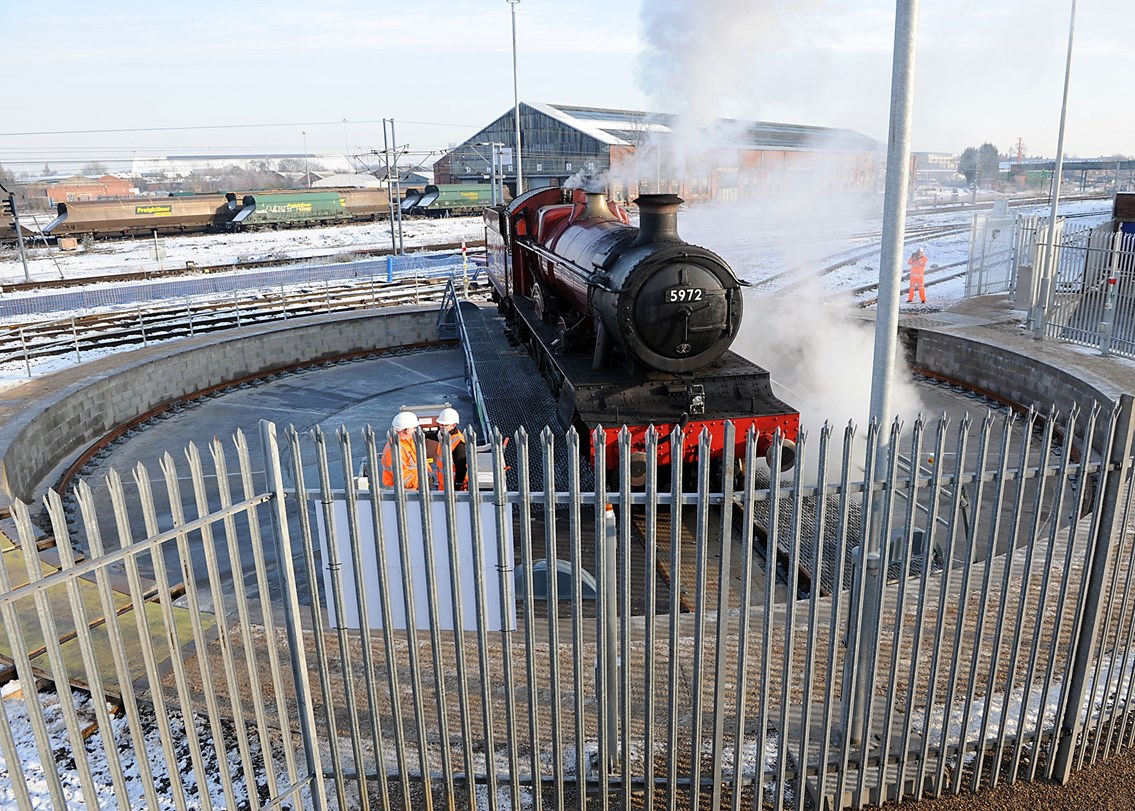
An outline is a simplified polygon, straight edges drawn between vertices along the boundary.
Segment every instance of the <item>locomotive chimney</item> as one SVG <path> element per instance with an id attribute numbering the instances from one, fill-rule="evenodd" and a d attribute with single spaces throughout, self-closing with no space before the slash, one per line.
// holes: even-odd
<path id="1" fill-rule="evenodd" d="M 633 245 L 663 242 L 681 241 L 676 225 L 678 208 L 685 201 L 675 194 L 644 194 L 634 200 L 640 211 L 639 234 Z"/>
<path id="2" fill-rule="evenodd" d="M 605 193 L 601 192 L 585 192 L 586 198 L 585 208 L 581 218 L 601 219 L 605 220 L 616 219 L 610 210 Z"/>

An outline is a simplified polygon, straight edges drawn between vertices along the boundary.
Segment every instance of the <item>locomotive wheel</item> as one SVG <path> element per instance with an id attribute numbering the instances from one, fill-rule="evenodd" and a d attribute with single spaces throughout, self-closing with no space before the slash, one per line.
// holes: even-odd
<path id="1" fill-rule="evenodd" d="M 531 296 L 534 309 L 543 323 L 550 324 L 554 322 L 558 315 L 557 303 L 555 297 L 547 294 L 539 283 L 534 283 L 532 289 Z"/>
<path id="2" fill-rule="evenodd" d="M 544 291 L 539 283 L 534 283 L 531 290 L 531 298 L 535 312 L 545 324 L 549 321 Z"/>

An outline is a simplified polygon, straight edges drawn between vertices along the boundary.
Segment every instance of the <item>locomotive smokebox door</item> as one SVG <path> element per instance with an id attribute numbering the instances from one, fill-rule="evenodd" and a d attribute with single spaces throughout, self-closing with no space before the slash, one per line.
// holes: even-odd
<path id="1" fill-rule="evenodd" d="M 641 286 L 634 304 L 633 315 L 636 331 L 648 348 L 659 356 L 675 359 L 698 356 L 715 348 L 728 333 L 730 322 L 726 293 L 716 273 L 700 265 L 668 263 L 651 271 Z"/>

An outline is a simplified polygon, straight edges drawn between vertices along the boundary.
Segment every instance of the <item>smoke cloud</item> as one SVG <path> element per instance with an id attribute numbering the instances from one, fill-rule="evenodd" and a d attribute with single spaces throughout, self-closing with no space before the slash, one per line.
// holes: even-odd
<path id="1" fill-rule="evenodd" d="M 592 193 L 600 193 L 605 191 L 609 186 L 608 174 L 606 170 L 599 171 L 595 170 L 582 169 L 567 179 L 563 184 L 563 189 L 580 189 L 585 192 Z"/>
<path id="2" fill-rule="evenodd" d="M 741 166 L 734 151 L 746 149 L 746 122 L 720 122 L 727 105 L 759 110 L 780 78 L 757 73 L 762 53 L 779 47 L 788 26 L 814 12 L 820 0 L 786 4 L 777 0 L 659 0 L 643 4 L 642 21 L 647 50 L 642 57 L 640 83 L 658 109 L 680 117 L 642 123 L 631 169 L 641 179 L 709 176 L 718 166 Z M 749 199 L 703 205 L 684 212 L 679 226 L 685 239 L 718 252 L 741 277 L 755 283 L 776 272 L 793 268 L 820 268 L 827 258 L 853 247 L 855 236 L 878 227 L 882 200 L 874 192 L 839 188 L 847 176 L 876 171 L 876 165 L 859 166 L 847 163 L 849 153 L 836 140 L 801 145 L 773 184 L 763 177 Z M 775 298 L 759 286 L 746 297 L 746 313 L 734 350 L 769 370 L 782 398 L 801 412 L 803 427 L 815 438 L 826 421 L 839 431 L 852 421 L 860 438 L 867 433 L 874 352 L 874 323 L 857 317 L 850 304 L 843 309 L 824 302 L 831 296 L 816 277 L 787 296 Z M 892 410 L 907 426 L 923 407 L 902 359 L 898 358 L 892 392 Z"/>
<path id="3" fill-rule="evenodd" d="M 723 102 L 748 92 L 758 78 L 753 76 L 754 56 L 763 46 L 776 41 L 788 11 L 787 3 L 770 0 L 653 0 L 642 6 L 643 37 L 647 47 L 641 59 L 640 86 L 662 109 L 682 114 L 681 141 L 694 140 L 699 132 L 712 125 L 722 114 Z M 792 5 L 794 13 L 802 6 L 815 4 L 816 0 L 803 0 Z"/>

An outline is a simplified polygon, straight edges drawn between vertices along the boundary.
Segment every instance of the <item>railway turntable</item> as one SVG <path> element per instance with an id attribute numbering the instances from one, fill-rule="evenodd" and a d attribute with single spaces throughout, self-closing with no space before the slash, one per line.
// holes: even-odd
<path id="1" fill-rule="evenodd" d="M 471 368 L 469 377 L 479 387 L 475 396 L 483 404 L 482 417 L 505 437 L 512 437 L 521 428 L 528 434 L 529 488 L 537 493 L 545 490 L 541 435 L 548 431 L 554 444 L 553 489 L 559 492 L 570 490 L 572 471 L 578 471 L 580 494 L 594 493 L 596 476 L 584 458 L 588 438 L 580 437 L 580 456 L 573 464 L 567 436 L 557 415 L 557 402 L 532 364 L 525 348 L 514 341 L 505 319 L 492 308 L 465 302 L 461 307 L 461 319 Z M 698 580 L 698 565 L 716 570 L 721 562 L 723 532 L 728 532 L 734 518 L 715 508 L 711 520 L 718 530 L 709 532 L 704 549 L 697 539 L 696 517 L 692 509 L 683 510 L 682 520 L 675 522 L 669 510 L 653 511 L 654 521 L 649 526 L 643 509 L 636 507 L 629 514 L 631 607 L 636 615 L 650 609 L 664 614 L 675 600 L 683 611 L 693 611 L 699 598 L 711 605 L 718 598 L 718 577 Z M 589 508 L 579 522 L 583 567 L 591 572 L 599 567 L 595 537 L 596 523 Z M 572 529 L 566 509 L 557 510 L 556 520 L 563 542 L 555 555 L 566 565 Z M 743 577 L 741 558 L 736 552 L 725 556 L 733 584 L 731 590 L 735 595 Z M 533 536 L 541 541 L 545 538 L 544 513 L 539 510 L 533 517 Z M 506 453 L 506 461 L 510 464 L 508 488 L 517 489 L 515 456 Z M 649 564 L 654 593 L 648 596 L 645 569 Z M 761 576 L 751 578 L 750 586 L 762 593 Z M 608 489 L 618 490 L 617 476 L 607 476 Z M 669 482 L 658 481 L 659 491 L 669 492 Z M 737 544 L 739 537 L 729 539 L 724 545 Z M 538 559 L 549 551 L 534 553 Z M 568 594 L 561 589 L 561 599 Z"/>

